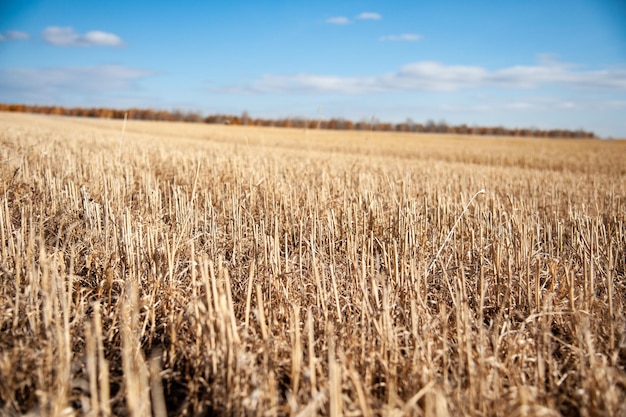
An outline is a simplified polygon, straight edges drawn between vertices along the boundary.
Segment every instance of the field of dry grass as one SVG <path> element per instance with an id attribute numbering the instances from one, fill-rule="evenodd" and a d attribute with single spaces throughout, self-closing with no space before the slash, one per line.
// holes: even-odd
<path id="1" fill-rule="evenodd" d="M 7 416 L 137 416 L 282 415 L 303 416 L 625 416 L 626 408 L 626 142 L 484 138 L 385 133 L 313 131 L 129 121 L 122 137 L 122 122 L 0 113 L 0 415 Z"/>

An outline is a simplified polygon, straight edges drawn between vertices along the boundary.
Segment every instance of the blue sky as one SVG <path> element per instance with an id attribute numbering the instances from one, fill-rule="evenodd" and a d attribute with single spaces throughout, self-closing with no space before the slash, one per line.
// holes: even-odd
<path id="1" fill-rule="evenodd" d="M 410 118 L 418 122 L 445 120 L 453 124 L 503 125 L 509 127 L 589 129 L 602 136 L 626 137 L 626 4 L 622 1 L 436 1 L 241 1 L 219 2 L 101 1 L 52 1 L 0 0 L 0 102 L 77 106 L 144 107 L 236 114 L 246 110 L 254 117 L 316 117 L 320 108 L 323 117 L 344 117 L 355 120 L 375 118 L 396 122 Z"/>

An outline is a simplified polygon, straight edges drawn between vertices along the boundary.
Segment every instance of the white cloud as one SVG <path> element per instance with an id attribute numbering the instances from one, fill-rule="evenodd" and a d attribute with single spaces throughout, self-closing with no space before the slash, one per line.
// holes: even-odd
<path id="1" fill-rule="evenodd" d="M 364 12 L 359 14 L 356 18 L 362 20 L 378 20 L 382 19 L 382 17 L 379 13 L 371 12 Z"/>
<path id="2" fill-rule="evenodd" d="M 573 66 L 559 63 L 543 64 L 532 66 L 515 66 L 492 70 L 477 66 L 447 65 L 436 62 L 422 61 L 405 65 L 396 71 L 377 75 L 346 77 L 302 73 L 293 75 L 280 75 L 266 74 L 245 89 L 249 91 L 286 93 L 297 92 L 324 93 L 348 93 L 353 94 L 379 92 L 410 91 L 455 91 L 472 88 L 485 87 L 496 87 L 518 89 L 526 89 L 537 88 L 543 85 L 562 85 L 570 87 L 597 89 L 626 89 L 626 68 L 616 68 L 590 71 L 576 70 Z"/>
<path id="3" fill-rule="evenodd" d="M 250 90 L 261 92 L 308 92 L 313 93 L 317 92 L 328 93 L 356 93 L 376 91 L 382 91 L 374 88 L 375 86 L 366 87 L 368 80 L 364 78 L 354 78 L 308 74 L 298 74 L 291 76 L 284 76 L 267 74 L 263 76 L 251 86 Z"/>
<path id="4" fill-rule="evenodd" d="M 84 34 L 80 34 L 74 31 L 74 29 L 70 27 L 63 27 L 51 26 L 44 29 L 42 33 L 42 38 L 47 42 L 56 46 L 122 46 L 123 42 L 121 38 L 114 34 L 100 31 L 90 31 Z"/>
<path id="5" fill-rule="evenodd" d="M 85 101 L 100 102 L 104 96 L 117 92 L 128 93 L 139 90 L 139 81 L 156 74 L 152 71 L 116 65 L 104 65 L 89 67 L 48 68 L 20 68 L 0 69 L 0 90 L 4 96 L 15 97 L 15 100 L 43 103 L 50 102 L 55 103 L 66 102 L 68 97 L 78 97 L 86 99 Z"/>
<path id="6" fill-rule="evenodd" d="M 84 36 L 84 40 L 88 43 L 92 45 L 117 46 L 122 45 L 122 40 L 117 35 L 110 33 L 99 31 L 89 31 Z"/>
<path id="7" fill-rule="evenodd" d="M 481 104 L 473 105 L 464 105 L 448 104 L 444 104 L 439 106 L 440 110 L 448 112 L 458 112 L 469 113 L 467 112 L 476 113 L 482 113 L 492 111 L 493 107 L 490 105 Z"/>
<path id="8" fill-rule="evenodd" d="M 349 19 L 343 16 L 335 16 L 337 17 L 333 17 L 326 19 L 326 23 L 342 25 L 348 24 L 350 22 Z"/>
<path id="9" fill-rule="evenodd" d="M 11 31 L 8 31 L 3 34 L 0 33 L 0 41 L 22 40 L 30 39 L 30 35 L 28 33 L 21 31 L 13 30 L 9 30 Z"/>
<path id="10" fill-rule="evenodd" d="M 564 109 L 572 109 L 577 107 L 575 102 L 570 101 L 565 101 L 558 103 L 558 107 Z"/>
<path id="11" fill-rule="evenodd" d="M 383 36 L 378 39 L 381 41 L 417 41 L 423 38 L 422 37 L 422 36 L 417 34 L 405 33 L 406 34 L 397 35 L 393 35 Z"/>
<path id="12" fill-rule="evenodd" d="M 580 97 L 567 99 L 551 96 L 535 96 L 533 97 L 527 97 L 523 100 L 500 103 L 493 103 L 494 107 L 519 111 L 530 111 L 534 112 L 555 111 L 565 112 L 572 111 L 608 111 L 622 108 L 626 108 L 626 101 L 614 100 L 606 100 L 590 99 L 584 96 Z"/>

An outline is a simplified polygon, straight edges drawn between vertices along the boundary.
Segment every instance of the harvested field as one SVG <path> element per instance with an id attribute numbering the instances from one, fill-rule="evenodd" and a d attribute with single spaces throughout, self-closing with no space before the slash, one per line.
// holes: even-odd
<path id="1" fill-rule="evenodd" d="M 129 121 L 122 136 L 122 122 L 0 113 L 0 415 L 89 416 L 329 415 L 334 416 L 626 416 L 626 141 L 553 140 L 234 127 L 198 124 Z"/>

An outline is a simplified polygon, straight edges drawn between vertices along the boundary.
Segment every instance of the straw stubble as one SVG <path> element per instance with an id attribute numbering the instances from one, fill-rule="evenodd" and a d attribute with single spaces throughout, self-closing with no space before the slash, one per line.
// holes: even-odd
<path id="1" fill-rule="evenodd" d="M 392 133 L 328 132 L 293 130 L 127 121 L 124 128 L 114 121 L 0 114 L 0 375 L 0 415 L 177 415 L 404 415 L 427 416 L 466 415 L 626 415 L 625 331 L 626 193 L 625 143 L 619 142 L 482 138 Z"/>

